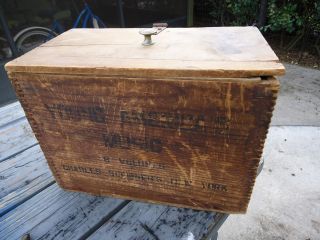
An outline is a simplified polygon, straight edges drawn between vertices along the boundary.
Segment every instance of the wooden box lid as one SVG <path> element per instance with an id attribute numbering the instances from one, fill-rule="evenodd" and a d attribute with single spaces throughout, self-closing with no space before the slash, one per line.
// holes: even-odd
<path id="1" fill-rule="evenodd" d="M 271 76 L 284 74 L 284 67 L 256 27 L 210 27 L 208 28 L 167 28 L 159 34 L 152 37 L 155 44 L 148 46 L 142 46 L 143 37 L 137 29 L 72 29 L 7 64 L 6 69 L 10 72 L 25 72 L 44 73 L 75 74 L 120 75 L 146 77 L 239 77 Z"/>

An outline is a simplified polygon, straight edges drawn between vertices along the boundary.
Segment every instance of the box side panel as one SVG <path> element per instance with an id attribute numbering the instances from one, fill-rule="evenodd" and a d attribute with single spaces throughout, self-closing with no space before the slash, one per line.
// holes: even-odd
<path id="1" fill-rule="evenodd" d="M 98 195 L 107 195 L 194 208 L 230 212 L 245 212 L 249 201 L 278 89 L 278 81 L 274 79 L 261 81 L 201 80 L 176 80 L 54 75 L 11 73 L 10 75 L 32 127 L 57 181 L 63 187 L 70 190 L 87 192 Z"/>

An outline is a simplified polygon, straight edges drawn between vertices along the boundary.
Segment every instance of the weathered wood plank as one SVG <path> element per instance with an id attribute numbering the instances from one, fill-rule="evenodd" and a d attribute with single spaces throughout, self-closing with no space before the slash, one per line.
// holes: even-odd
<path id="1" fill-rule="evenodd" d="M 141 45 L 142 37 L 137 29 L 71 30 L 5 65 L 29 121 L 58 184 L 66 189 L 100 195 L 114 196 L 182 207 L 231 213 L 245 213 L 251 194 L 279 86 L 273 75 L 284 73 L 284 68 L 257 28 L 252 27 L 167 29 L 155 37 L 158 41 L 147 47 Z"/>
<path id="2" fill-rule="evenodd" d="M 210 234 L 214 226 L 220 219 L 223 214 L 219 213 L 202 211 L 198 211 L 190 209 L 170 207 L 163 205 L 158 205 L 135 202 L 131 202 L 120 211 L 88 238 L 91 239 L 110 239 L 133 240 L 137 239 L 141 240 L 146 239 L 175 239 L 200 239 Z"/>
<path id="3" fill-rule="evenodd" d="M 105 74 L 133 76 L 182 77 L 208 76 L 213 77 L 227 77 L 270 76 L 284 73 L 284 68 L 257 28 L 253 27 L 220 27 L 218 28 L 183 28 L 167 29 L 155 37 L 155 44 L 147 47 L 142 46 L 143 36 L 139 34 L 139 29 L 73 29 L 62 34 L 56 38 L 12 61 L 6 65 L 6 70 L 11 71 L 68 74 L 87 74 L 90 70 L 91 74 L 103 75 Z"/>
<path id="4" fill-rule="evenodd" d="M 47 163 L 39 145 L 37 145 L 5 161 L 0 162 L 0 216 L 2 216 L 6 213 L 33 196 L 46 187 L 54 183 L 54 179 L 48 167 Z"/>
<path id="5" fill-rule="evenodd" d="M 32 239 L 78 239 L 86 236 L 90 234 L 92 230 L 99 226 L 127 203 L 126 201 L 116 199 L 100 197 L 96 197 L 84 194 L 64 191 L 56 184 L 54 184 L 0 218 L 0 239 L 19 239 L 24 233 L 30 233 Z"/>
<path id="6" fill-rule="evenodd" d="M 20 121 L 16 121 L 0 129 L 0 162 L 7 159 L 12 156 L 17 154 L 37 144 L 37 141 L 27 120 L 28 119 L 23 119 Z"/>
<path id="7" fill-rule="evenodd" d="M 39 141 L 58 183 L 67 189 L 130 199 L 144 200 L 155 203 L 165 203 L 180 207 L 191 207 L 197 209 L 231 212 L 245 212 L 251 194 L 262 149 L 278 88 L 278 81 L 273 78 L 261 80 L 244 79 L 237 81 L 233 79 L 182 79 L 175 81 L 167 79 L 159 79 L 96 77 L 61 75 L 20 74 L 16 74 L 14 82 L 27 113 L 28 118 Z M 146 191 L 145 195 L 140 194 L 141 190 Z"/>
<path id="8" fill-rule="evenodd" d="M 19 102 L 18 101 L 7 105 L 0 108 L 0 128 L 4 126 L 5 125 L 10 124 L 11 122 L 25 117 L 25 114 Z"/>

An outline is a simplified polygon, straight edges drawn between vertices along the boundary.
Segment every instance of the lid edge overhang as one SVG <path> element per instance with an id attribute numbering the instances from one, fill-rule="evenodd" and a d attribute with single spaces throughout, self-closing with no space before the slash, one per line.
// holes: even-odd
<path id="1" fill-rule="evenodd" d="M 255 62 L 244 68 L 242 62 L 235 62 L 231 68 L 222 67 L 223 63 L 219 62 L 214 69 L 193 66 L 189 66 L 185 68 L 174 68 L 170 67 L 166 68 L 158 68 L 155 66 L 129 68 L 125 67 L 112 67 L 106 66 L 96 67 L 74 66 L 51 66 L 39 65 L 35 66 L 29 65 L 16 65 L 13 61 L 6 64 L 5 68 L 8 73 L 23 73 L 46 74 L 82 75 L 95 76 L 115 76 L 138 77 L 160 77 L 164 78 L 191 77 L 195 78 L 202 77 L 200 78 L 207 77 L 212 78 L 217 77 L 226 78 L 230 77 L 235 78 L 258 77 L 267 76 L 279 76 L 285 74 L 285 68 L 280 62 Z"/>

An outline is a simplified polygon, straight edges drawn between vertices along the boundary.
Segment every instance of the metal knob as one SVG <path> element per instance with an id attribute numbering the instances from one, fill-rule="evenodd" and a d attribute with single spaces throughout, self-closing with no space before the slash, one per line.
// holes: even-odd
<path id="1" fill-rule="evenodd" d="M 143 40 L 142 45 L 147 46 L 154 44 L 151 37 L 152 35 L 156 35 L 157 33 L 157 29 L 153 28 L 149 28 L 151 29 L 143 29 L 138 32 L 143 35 L 144 35 L 144 42 Z"/>
<path id="2" fill-rule="evenodd" d="M 153 28 L 143 29 L 138 32 L 143 35 L 144 35 L 144 42 L 143 40 L 142 45 L 147 46 L 153 45 L 155 43 L 153 42 L 151 37 L 152 35 L 156 35 L 163 31 L 169 25 L 166 23 L 154 23 L 153 26 Z"/>

